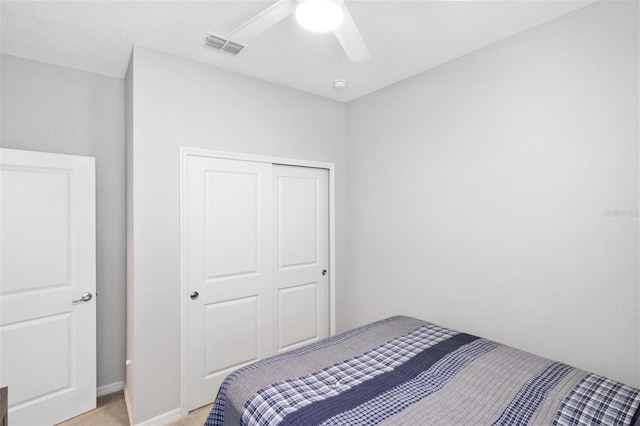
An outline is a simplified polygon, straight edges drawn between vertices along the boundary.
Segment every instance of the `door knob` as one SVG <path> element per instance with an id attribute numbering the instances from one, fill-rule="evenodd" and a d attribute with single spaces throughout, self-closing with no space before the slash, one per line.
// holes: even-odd
<path id="1" fill-rule="evenodd" d="M 327 270 L 325 269 L 323 270 L 322 271 L 322 275 L 325 276 L 327 274 Z"/>
<path id="2" fill-rule="evenodd" d="M 194 300 L 198 299 L 199 295 L 200 294 L 196 291 L 195 291 L 191 293 L 190 297 L 193 301 Z"/>
<path id="3" fill-rule="evenodd" d="M 73 304 L 78 304 L 83 302 L 87 302 L 91 300 L 93 296 L 92 295 L 91 293 L 87 292 L 85 293 L 84 293 L 80 299 L 73 300 L 72 303 Z"/>

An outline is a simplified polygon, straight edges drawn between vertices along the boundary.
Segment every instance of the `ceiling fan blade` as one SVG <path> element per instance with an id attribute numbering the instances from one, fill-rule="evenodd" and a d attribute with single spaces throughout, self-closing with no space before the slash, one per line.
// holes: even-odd
<path id="1" fill-rule="evenodd" d="M 280 0 L 275 3 L 230 33 L 226 38 L 231 38 L 235 41 L 246 42 L 252 39 L 279 22 L 294 12 L 296 8 L 297 4 L 295 0 Z"/>
<path id="2" fill-rule="evenodd" d="M 366 45 L 351 15 L 346 6 L 343 7 L 344 17 L 342 24 L 338 28 L 333 31 L 335 35 L 351 62 L 356 62 L 368 59 L 370 58 L 370 54 Z"/>

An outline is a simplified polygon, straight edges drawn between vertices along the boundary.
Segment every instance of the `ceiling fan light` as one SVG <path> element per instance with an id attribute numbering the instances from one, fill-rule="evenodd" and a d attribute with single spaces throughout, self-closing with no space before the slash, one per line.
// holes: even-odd
<path id="1" fill-rule="evenodd" d="M 295 13 L 296 19 L 301 26 L 311 31 L 318 32 L 326 32 L 331 31 L 339 27 L 343 21 L 344 15 L 342 8 L 334 2 L 329 0 L 308 0 L 298 5 Z"/>

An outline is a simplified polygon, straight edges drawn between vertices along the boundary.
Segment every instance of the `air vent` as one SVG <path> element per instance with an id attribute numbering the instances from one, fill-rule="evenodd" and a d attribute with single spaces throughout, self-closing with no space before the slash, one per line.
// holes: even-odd
<path id="1" fill-rule="evenodd" d="M 236 43 L 232 42 L 225 38 L 221 36 L 215 34 L 209 33 L 206 37 L 204 41 L 204 45 L 209 47 L 229 53 L 233 55 L 238 55 L 246 46 Z"/>

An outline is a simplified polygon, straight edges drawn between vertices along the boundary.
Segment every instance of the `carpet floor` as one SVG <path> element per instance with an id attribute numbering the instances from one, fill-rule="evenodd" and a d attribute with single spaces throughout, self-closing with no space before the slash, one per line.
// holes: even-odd
<path id="1" fill-rule="evenodd" d="M 99 397 L 97 401 L 97 408 L 81 415 L 68 420 L 59 424 L 59 426 L 78 426 L 82 425 L 97 426 L 128 426 L 130 425 L 125 402 L 123 392 L 118 392 L 112 394 Z M 211 408 L 211 404 L 190 412 L 188 416 L 181 419 L 170 424 L 170 426 L 202 426 L 205 422 Z"/>

